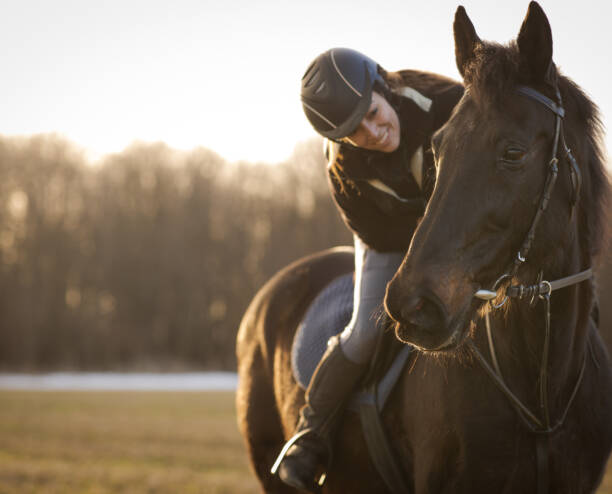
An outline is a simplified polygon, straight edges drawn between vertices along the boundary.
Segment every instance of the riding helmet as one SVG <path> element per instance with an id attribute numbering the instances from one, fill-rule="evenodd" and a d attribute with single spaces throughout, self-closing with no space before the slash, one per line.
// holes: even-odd
<path id="1" fill-rule="evenodd" d="M 335 140 L 348 136 L 354 132 L 369 109 L 373 88 L 376 83 L 387 86 L 378 70 L 378 64 L 368 57 L 354 50 L 345 48 L 333 48 L 318 56 L 310 65 L 302 78 L 301 87 L 301 100 L 305 114 L 316 131 L 325 137 Z"/>

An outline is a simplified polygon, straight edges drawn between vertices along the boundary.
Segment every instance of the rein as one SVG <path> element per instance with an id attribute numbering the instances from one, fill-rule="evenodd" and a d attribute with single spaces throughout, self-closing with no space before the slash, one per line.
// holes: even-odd
<path id="1" fill-rule="evenodd" d="M 548 171 L 538 207 L 526 236 L 509 270 L 496 281 L 491 290 L 478 290 L 473 297 L 487 301 L 493 310 L 501 308 L 511 297 L 520 300 L 526 298 L 532 306 L 539 299 L 544 300 L 546 305 L 544 342 L 539 374 L 539 414 L 532 412 L 508 387 L 503 378 L 496 354 L 488 310 L 485 315 L 486 330 L 492 365 L 488 363 L 473 341 L 468 340 L 467 344 L 475 357 L 497 387 L 508 399 L 522 421 L 531 432 L 537 434 L 536 451 L 538 478 L 538 493 L 547 493 L 549 489 L 548 467 L 550 435 L 562 426 L 582 382 L 586 365 L 586 351 L 579 374 L 567 404 L 558 420 L 551 426 L 548 398 L 548 362 L 550 347 L 550 298 L 553 291 L 577 284 L 590 279 L 593 274 L 590 268 L 567 277 L 552 281 L 542 280 L 541 272 L 537 283 L 529 286 L 513 285 L 506 288 L 505 293 L 497 293 L 498 288 L 504 281 L 514 279 L 519 268 L 526 260 L 534 239 L 537 227 L 548 206 L 558 175 L 558 149 L 560 144 L 568 162 L 570 177 L 573 188 L 571 201 L 572 209 L 577 202 L 581 184 L 581 175 L 575 159 L 566 143 L 562 128 L 562 120 L 565 114 L 559 90 L 555 87 L 557 103 L 534 89 L 524 86 L 518 86 L 516 93 L 534 100 L 547 107 L 555 116 L 555 130 L 552 149 L 552 156 L 548 164 Z M 499 295 L 503 295 L 502 301 L 497 304 L 492 303 Z"/>
<path id="2" fill-rule="evenodd" d="M 531 304 L 536 296 L 546 301 L 545 334 L 544 352 L 540 368 L 540 408 L 545 418 L 539 419 L 535 413 L 531 412 L 509 388 L 505 382 L 498 361 L 495 349 L 490 322 L 489 313 L 485 313 L 486 330 L 493 368 L 470 339 L 467 344 L 487 373 L 498 387 L 507 397 L 526 426 L 534 433 L 551 434 L 563 425 L 565 419 L 582 381 L 586 362 L 586 353 L 582 363 L 580 372 L 569 400 L 559 420 L 551 427 L 547 395 L 547 375 L 548 353 L 550 341 L 550 296 L 552 291 L 585 281 L 592 277 L 592 272 L 590 268 L 577 274 L 551 282 L 543 281 L 528 287 L 522 285 L 509 287 L 507 291 L 507 297 L 518 298 L 519 300 L 525 296 L 531 296 Z M 479 290 L 475 296 L 481 299 L 490 301 L 497 296 L 496 292 L 485 290 Z"/>

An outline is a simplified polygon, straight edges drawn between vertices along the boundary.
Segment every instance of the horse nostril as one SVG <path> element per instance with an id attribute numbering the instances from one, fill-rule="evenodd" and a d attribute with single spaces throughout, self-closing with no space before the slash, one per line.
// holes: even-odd
<path id="1" fill-rule="evenodd" d="M 411 299 L 402 307 L 400 312 L 403 320 L 407 322 L 413 323 L 412 320 L 415 316 L 419 314 L 425 304 L 425 300 L 421 297 L 415 297 Z"/>
<path id="2" fill-rule="evenodd" d="M 424 297 L 415 297 L 406 304 L 401 310 L 401 314 L 403 322 L 426 330 L 433 329 L 440 326 L 444 323 L 444 317 L 443 312 L 439 306 L 434 301 Z"/>

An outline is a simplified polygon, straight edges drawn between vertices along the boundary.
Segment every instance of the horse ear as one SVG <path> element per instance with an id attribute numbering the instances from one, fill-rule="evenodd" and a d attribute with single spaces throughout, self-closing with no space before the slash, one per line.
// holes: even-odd
<path id="1" fill-rule="evenodd" d="M 550 25 L 544 12 L 537 2 L 531 1 L 525 18 L 522 24 L 517 40 L 520 55 L 523 66 L 527 69 L 534 80 L 540 82 L 550 82 L 551 69 L 552 65 L 552 35 Z"/>
<path id="2" fill-rule="evenodd" d="M 456 61 L 457 67 L 462 77 L 465 77 L 465 70 L 468 63 L 473 59 L 477 45 L 482 43 L 476 32 L 474 27 L 463 6 L 459 6 L 456 11 L 453 26 L 454 32 Z"/>

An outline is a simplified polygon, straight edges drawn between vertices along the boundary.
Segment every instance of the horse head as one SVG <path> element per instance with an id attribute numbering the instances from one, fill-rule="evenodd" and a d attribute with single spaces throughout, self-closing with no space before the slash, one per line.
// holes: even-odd
<path id="1" fill-rule="evenodd" d="M 435 160 L 436 178 L 434 191 L 402 265 L 388 286 L 385 301 L 386 310 L 396 323 L 396 334 L 399 339 L 428 351 L 454 350 L 470 337 L 480 310 L 488 310 L 474 295 L 480 289 L 497 289 L 519 280 L 534 282 L 541 271 L 549 279 L 566 276 L 588 267 L 601 242 L 603 226 L 604 202 L 607 183 L 599 149 L 600 127 L 596 108 L 575 84 L 559 73 L 552 59 L 553 47 L 551 29 L 545 14 L 536 2 L 531 2 L 517 38 L 507 46 L 481 41 L 463 7 L 457 9 L 454 22 L 456 62 L 467 89 L 448 122 L 433 136 L 431 149 Z M 548 187 L 553 166 L 559 167 L 555 187 Z M 538 214 L 544 202 L 546 211 Z"/>

